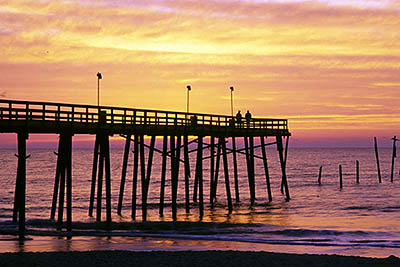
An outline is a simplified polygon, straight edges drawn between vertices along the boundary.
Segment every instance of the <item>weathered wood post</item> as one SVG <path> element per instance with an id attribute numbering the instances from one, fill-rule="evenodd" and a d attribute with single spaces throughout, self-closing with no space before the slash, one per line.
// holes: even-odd
<path id="1" fill-rule="evenodd" d="M 260 136 L 261 149 L 262 153 L 264 167 L 266 180 L 267 188 L 268 198 L 271 203 L 272 200 L 272 195 L 271 190 L 269 173 L 267 160 L 266 149 L 265 145 L 264 136 Z"/>
<path id="2" fill-rule="evenodd" d="M 220 142 L 222 145 L 223 160 L 224 170 L 225 182 L 227 199 L 228 205 L 229 213 L 232 213 L 233 208 L 232 203 L 230 188 L 229 179 L 229 175 L 228 164 L 225 139 L 224 137 L 219 137 L 221 141 Z"/>
<path id="3" fill-rule="evenodd" d="M 112 207 L 111 206 L 111 171 L 110 156 L 109 141 L 109 137 L 107 133 L 104 137 L 104 151 L 105 171 L 105 179 L 106 199 L 106 220 L 108 228 L 111 224 L 112 219 L 111 212 Z"/>
<path id="4" fill-rule="evenodd" d="M 339 165 L 339 174 L 340 186 L 341 190 L 343 188 L 342 173 L 342 165 Z"/>
<path id="5" fill-rule="evenodd" d="M 356 160 L 356 183 L 359 184 L 359 162 L 360 161 Z"/>
<path id="6" fill-rule="evenodd" d="M 378 178 L 380 184 L 382 182 L 381 175 L 379 160 L 379 155 L 378 150 L 377 139 L 378 138 L 374 137 L 374 144 L 376 159 L 377 164 Z"/>
<path id="7" fill-rule="evenodd" d="M 253 195 L 252 190 L 251 173 L 250 159 L 249 152 L 249 146 L 247 136 L 244 136 L 245 151 L 246 161 L 247 168 L 248 180 L 249 189 L 251 204 L 253 204 Z"/>
<path id="8" fill-rule="evenodd" d="M 237 159 L 236 150 L 236 139 L 233 135 L 232 140 L 232 155 L 234 170 L 235 191 L 235 202 L 238 203 L 240 202 L 239 186 L 238 179 Z"/>
<path id="9" fill-rule="evenodd" d="M 215 138 L 216 137 L 212 136 L 210 138 L 210 192 L 209 199 L 212 209 L 214 206 L 214 195 L 213 191 L 214 185 L 214 167 L 215 159 L 214 161 L 215 154 L 214 156 L 215 150 Z"/>
<path id="10" fill-rule="evenodd" d="M 66 224 L 66 228 L 69 233 L 71 233 L 72 229 L 72 134 L 68 133 L 66 137 L 66 183 L 67 209 Z"/>
<path id="11" fill-rule="evenodd" d="M 322 183 L 321 184 L 322 170 L 322 166 L 320 166 L 319 171 L 318 180 L 318 184 L 321 185 Z"/>
<path id="12" fill-rule="evenodd" d="M 61 142 L 59 141 L 58 149 L 58 153 L 54 153 L 58 156 L 57 157 L 56 172 L 54 186 L 53 192 L 52 205 L 50 219 L 53 220 L 54 220 L 56 211 L 57 201 L 59 187 L 60 181 L 61 162 L 60 158 L 59 153 L 61 149 L 60 148 Z"/>
<path id="13" fill-rule="evenodd" d="M 139 163 L 139 137 L 138 135 L 134 135 L 134 151 L 133 149 L 134 157 L 133 175 L 132 190 L 132 198 L 131 213 L 131 217 L 134 221 L 136 218 L 136 208 L 137 188 L 138 173 Z"/>
<path id="14" fill-rule="evenodd" d="M 26 159 L 30 156 L 26 157 L 26 141 L 28 138 L 28 134 L 25 132 L 17 132 L 18 148 L 18 153 L 17 158 L 18 156 L 16 187 L 14 203 L 14 219 L 18 218 L 18 236 L 20 241 L 23 241 L 25 238 L 25 211 L 26 189 Z"/>
<path id="15" fill-rule="evenodd" d="M 284 153 L 284 160 L 285 170 L 286 168 L 287 157 L 289 142 L 289 136 L 286 136 L 285 152 Z M 281 182 L 281 193 L 283 193 L 284 188 L 283 179 Z"/>
<path id="16" fill-rule="evenodd" d="M 60 186 L 59 198 L 58 215 L 57 226 L 57 230 L 61 230 L 62 229 L 63 217 L 64 207 L 65 191 L 66 177 L 65 173 L 66 169 L 66 159 L 67 155 L 66 154 L 67 146 L 66 141 L 66 137 L 64 134 L 60 134 L 61 149 L 59 152 L 59 156 L 61 161 Z"/>
<path id="17" fill-rule="evenodd" d="M 141 176 L 142 204 L 142 221 L 146 221 L 147 219 L 147 210 L 146 187 L 146 179 L 145 160 L 144 141 L 144 136 L 142 135 L 140 135 L 140 141 L 139 145 L 140 153 L 140 164 Z"/>
<path id="18" fill-rule="evenodd" d="M 188 147 L 188 137 L 186 134 L 184 137 L 184 162 L 185 182 L 185 207 L 186 213 L 189 213 L 190 211 L 190 195 L 189 188 L 190 168 L 189 156 Z"/>
<path id="19" fill-rule="evenodd" d="M 164 213 L 164 200 L 165 190 L 166 170 L 167 165 L 168 143 L 168 136 L 166 135 L 164 135 L 163 140 L 163 145 L 162 160 L 161 179 L 160 192 L 160 196 L 159 215 L 162 217 Z"/>
<path id="20" fill-rule="evenodd" d="M 102 204 L 102 200 L 103 180 L 103 173 L 105 156 L 104 151 L 104 134 L 102 133 L 100 134 L 99 135 L 99 144 L 100 150 L 99 165 L 97 187 L 97 196 L 96 215 L 96 221 L 100 222 L 101 220 Z"/>
<path id="21" fill-rule="evenodd" d="M 176 148 L 171 148 L 171 183 L 172 205 L 172 210 L 173 220 L 176 221 L 177 219 L 177 197 L 178 179 L 179 173 L 180 153 L 181 141 L 181 137 L 182 136 L 178 135 L 176 140 Z M 172 141 L 171 143 L 171 147 L 175 145 Z"/>
<path id="22" fill-rule="evenodd" d="M 199 136 L 198 139 L 197 155 L 196 166 L 196 174 L 199 185 L 199 214 L 201 219 L 204 215 L 204 211 L 203 192 L 203 175 L 202 171 L 203 167 L 202 165 L 203 157 L 203 136 Z"/>
<path id="23" fill-rule="evenodd" d="M 286 200 L 289 201 L 290 199 L 290 197 L 288 185 L 286 174 L 286 165 L 285 161 L 283 157 L 283 151 L 282 140 L 282 136 L 278 135 L 276 137 L 278 153 L 279 153 L 280 162 L 282 174 L 282 180 L 286 194 Z"/>
<path id="24" fill-rule="evenodd" d="M 123 197 L 125 185 L 126 175 L 129 157 L 129 152 L 131 139 L 131 135 L 127 135 L 126 138 L 124 153 L 123 158 L 123 164 L 122 168 L 121 179 L 120 188 L 118 205 L 117 210 L 117 214 L 120 215 L 121 215 L 122 209 Z"/>
<path id="25" fill-rule="evenodd" d="M 254 137 L 252 136 L 249 137 L 250 153 L 249 157 L 250 161 L 250 165 L 251 179 L 251 189 L 252 187 L 251 194 L 252 192 L 251 200 L 251 204 L 252 206 L 255 202 L 256 197 L 255 190 L 255 168 L 254 149 Z"/>
<path id="26" fill-rule="evenodd" d="M 95 192 L 96 182 L 97 170 L 99 158 L 99 135 L 97 134 L 96 133 L 95 142 L 93 157 L 92 177 L 91 186 L 90 200 L 89 207 L 89 216 L 91 217 L 93 216 L 94 202 Z"/>
<path id="27" fill-rule="evenodd" d="M 214 179 L 213 190 L 212 188 L 213 196 L 214 201 L 216 198 L 217 189 L 218 183 L 219 173 L 220 163 L 221 155 L 222 145 L 220 141 L 220 139 L 218 139 L 217 150 L 217 155 L 215 171 Z"/>
<path id="28" fill-rule="evenodd" d="M 392 157 L 391 170 L 391 182 L 393 182 L 394 165 L 395 161 L 396 153 L 396 141 L 398 141 L 398 138 L 397 140 L 395 135 L 392 139 L 393 141 Z"/>

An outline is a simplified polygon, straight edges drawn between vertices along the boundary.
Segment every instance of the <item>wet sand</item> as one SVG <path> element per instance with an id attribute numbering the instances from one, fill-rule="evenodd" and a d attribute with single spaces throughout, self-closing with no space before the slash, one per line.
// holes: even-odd
<path id="1" fill-rule="evenodd" d="M 193 267 L 198 266 L 225 266 L 229 267 L 236 266 L 400 266 L 400 258 L 392 256 L 385 258 L 371 258 L 347 256 L 325 255 L 306 255 L 260 252 L 217 251 L 191 251 L 169 252 L 162 251 L 152 252 L 110 251 L 89 251 L 85 252 L 67 252 L 17 253 L 0 253 L 0 266 L 6 267 L 29 266 L 106 266 L 187 266 Z"/>

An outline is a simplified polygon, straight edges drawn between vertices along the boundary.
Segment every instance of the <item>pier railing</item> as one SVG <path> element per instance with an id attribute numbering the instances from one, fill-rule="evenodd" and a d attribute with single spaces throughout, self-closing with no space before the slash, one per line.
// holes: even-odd
<path id="1" fill-rule="evenodd" d="M 96 124 L 100 121 L 107 124 L 126 125 L 171 126 L 208 126 L 229 127 L 259 129 L 284 130 L 288 130 L 287 120 L 279 119 L 253 118 L 248 124 L 243 117 L 241 124 L 237 122 L 235 117 L 220 115 L 178 112 L 127 108 L 117 107 L 69 104 L 45 102 L 6 100 L 0 100 L 0 120 L 16 120 L 77 123 Z"/>

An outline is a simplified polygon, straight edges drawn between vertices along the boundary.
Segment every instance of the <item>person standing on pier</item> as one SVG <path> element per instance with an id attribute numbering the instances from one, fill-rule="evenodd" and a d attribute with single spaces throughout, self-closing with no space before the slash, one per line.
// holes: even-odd
<path id="1" fill-rule="evenodd" d="M 245 115 L 247 126 L 248 127 L 250 127 L 250 123 L 252 116 L 250 112 L 249 111 L 248 109 L 247 112 Z"/>
<path id="2" fill-rule="evenodd" d="M 236 115 L 236 121 L 239 127 L 241 127 L 242 119 L 241 111 L 239 109 Z"/>

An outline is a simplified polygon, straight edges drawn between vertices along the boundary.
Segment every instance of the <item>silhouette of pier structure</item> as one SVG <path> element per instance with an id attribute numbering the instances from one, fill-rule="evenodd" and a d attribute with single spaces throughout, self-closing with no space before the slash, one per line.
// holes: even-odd
<path id="1" fill-rule="evenodd" d="M 93 216 L 96 197 L 96 221 L 102 221 L 103 175 L 105 191 L 106 223 L 110 225 L 112 212 L 111 197 L 111 178 L 109 136 L 120 135 L 126 139 L 122 167 L 117 213 L 121 215 L 124 197 L 126 174 L 131 146 L 133 142 L 133 174 L 131 210 L 131 218 L 136 221 L 137 197 L 137 184 L 140 176 L 142 220 L 147 220 L 147 201 L 150 179 L 155 179 L 152 173 L 153 156 L 155 152 L 162 154 L 161 181 L 159 211 L 161 217 L 164 213 L 164 202 L 167 172 L 167 158 L 170 158 L 172 213 L 173 220 L 177 220 L 177 193 L 179 180 L 179 169 L 182 164 L 184 172 L 185 206 L 185 211 L 189 214 L 191 200 L 198 203 L 200 218 L 204 213 L 205 199 L 203 185 L 203 161 L 210 160 L 210 181 L 209 204 L 213 207 L 217 189 L 220 164 L 223 168 L 227 201 L 229 213 L 233 210 L 227 155 L 232 153 L 233 175 L 235 186 L 235 201 L 239 203 L 238 171 L 237 154 L 245 154 L 251 206 L 255 201 L 255 159 L 262 159 L 267 187 L 268 200 L 272 202 L 272 197 L 266 151 L 267 145 L 277 145 L 282 176 L 281 185 L 281 192 L 285 194 L 287 201 L 290 197 L 286 175 L 286 163 L 289 135 L 287 120 L 277 119 L 253 118 L 250 123 L 237 124 L 232 116 L 165 111 L 101 106 L 26 101 L 0 100 L 0 133 L 16 133 L 18 137 L 18 165 L 14 199 L 13 220 L 18 223 L 19 239 L 25 239 L 26 158 L 26 141 L 31 133 L 50 133 L 59 135 L 55 181 L 50 218 L 54 220 L 57 212 L 57 227 L 60 231 L 65 227 L 68 232 L 72 232 L 72 137 L 76 134 L 88 134 L 96 136 L 94 148 L 93 162 L 89 209 L 89 216 Z M 189 153 L 196 153 L 193 195 L 190 197 L 189 182 L 190 176 Z M 244 148 L 237 148 L 237 138 L 243 138 Z M 155 147 L 157 137 L 162 140 L 162 150 Z M 275 137 L 275 142 L 266 143 L 266 137 Z M 254 154 L 257 147 L 263 152 L 261 156 Z M 204 156 L 203 149 L 210 149 L 210 155 Z M 66 202 L 66 221 L 64 221 L 64 202 Z M 149 146 L 144 142 L 145 137 L 150 138 Z M 255 145 L 255 138 L 260 139 L 260 145 Z M 197 145 L 195 149 L 189 149 L 190 144 Z M 145 148 L 147 149 L 147 167 Z M 286 145 L 282 144 L 286 137 Z"/>

